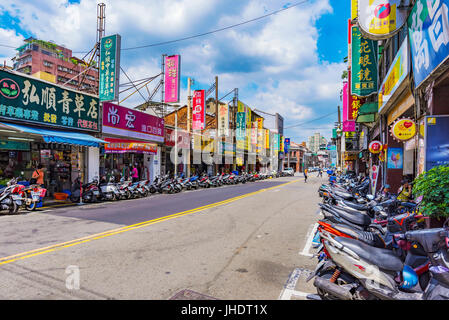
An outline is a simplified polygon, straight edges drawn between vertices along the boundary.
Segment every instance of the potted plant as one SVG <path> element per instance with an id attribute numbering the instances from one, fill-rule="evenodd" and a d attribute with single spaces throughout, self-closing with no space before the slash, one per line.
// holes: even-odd
<path id="1" fill-rule="evenodd" d="M 422 200 L 420 204 L 420 211 L 425 215 L 430 217 L 430 227 L 440 227 L 444 224 L 445 220 L 449 218 L 449 166 L 446 165 L 442 166 L 437 166 L 426 172 L 418 176 L 415 180 L 413 188 L 413 193 L 415 197 L 422 196 Z"/>

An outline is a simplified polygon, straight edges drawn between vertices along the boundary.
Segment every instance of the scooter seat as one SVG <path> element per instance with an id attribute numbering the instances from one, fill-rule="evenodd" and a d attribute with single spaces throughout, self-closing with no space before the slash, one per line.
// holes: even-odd
<path id="1" fill-rule="evenodd" d="M 342 201 L 344 204 L 345 205 L 356 210 L 361 211 L 367 211 L 368 209 L 369 208 L 365 205 L 361 204 L 357 204 L 346 200 L 342 200 Z"/>
<path id="2" fill-rule="evenodd" d="M 341 237 L 334 238 L 343 245 L 354 252 L 361 258 L 368 262 L 373 264 L 381 269 L 391 271 L 401 271 L 403 268 L 403 263 L 400 258 L 393 253 L 393 251 L 386 249 L 373 247 L 361 241 L 349 238 Z"/>
<path id="3" fill-rule="evenodd" d="M 370 217 L 364 213 L 357 211 L 349 211 L 335 207 L 331 207 L 331 210 L 333 210 L 342 218 L 347 220 L 352 223 L 362 226 L 366 226 L 370 225 L 372 221 Z"/>
<path id="4" fill-rule="evenodd" d="M 379 248 L 385 248 L 386 246 L 385 242 L 384 241 L 379 234 L 373 233 L 374 232 L 363 231 L 348 227 L 347 225 L 339 224 L 333 224 L 332 227 L 337 230 L 357 240 L 359 240 L 371 246 Z"/>

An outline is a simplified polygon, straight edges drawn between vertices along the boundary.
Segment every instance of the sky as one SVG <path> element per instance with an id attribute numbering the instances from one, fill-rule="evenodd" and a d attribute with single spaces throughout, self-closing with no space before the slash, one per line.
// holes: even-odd
<path id="1" fill-rule="evenodd" d="M 342 85 L 341 74 L 346 67 L 342 60 L 347 56 L 346 30 L 349 13 L 349 0 L 309 0 L 304 3 L 259 20 L 208 35 L 164 45 L 132 50 L 121 50 L 121 66 L 133 81 L 160 74 L 162 54 L 181 54 L 181 105 L 187 104 L 187 77 L 194 78 L 193 90 L 208 89 L 218 75 L 220 98 L 238 87 L 239 99 L 250 107 L 272 114 L 277 112 L 284 117 L 284 135 L 299 144 L 317 131 L 330 139 L 333 125 L 337 120 L 337 106 L 341 105 L 340 96 Z M 102 1 L 84 0 L 73 1 L 61 0 L 2 0 L 0 4 L 0 46 L 0 62 L 12 65 L 11 59 L 16 53 L 14 49 L 23 44 L 23 40 L 31 36 L 71 48 L 75 56 L 82 58 L 95 45 L 96 33 L 96 5 L 101 2 L 106 3 L 106 35 L 121 34 L 123 49 L 174 40 L 226 27 L 256 18 L 304 1 L 256 0 L 106 0 Z M 145 102 L 139 94 L 135 94 L 122 103 L 129 108 Z M 129 82 L 122 71 L 120 79 L 121 83 Z M 121 100 L 126 98 L 126 93 L 119 96 Z M 150 92 L 154 87 L 156 83 L 149 86 Z"/>

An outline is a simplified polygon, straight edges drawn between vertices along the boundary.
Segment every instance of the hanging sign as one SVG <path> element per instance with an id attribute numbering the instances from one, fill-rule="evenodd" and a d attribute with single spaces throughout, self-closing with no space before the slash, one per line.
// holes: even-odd
<path id="1" fill-rule="evenodd" d="M 372 141 L 369 145 L 369 151 L 374 154 L 379 154 L 382 150 L 382 143 L 380 141 L 374 140 L 376 141 Z"/>
<path id="2" fill-rule="evenodd" d="M 358 23 L 365 37 L 374 40 L 383 40 L 391 37 L 400 30 L 407 20 L 408 10 L 411 0 L 358 0 Z"/>
<path id="3" fill-rule="evenodd" d="M 201 130 L 205 129 L 206 110 L 205 105 L 205 90 L 195 90 L 193 96 L 193 101 L 192 106 L 193 104 L 192 117 L 192 129 L 195 130 Z"/>
<path id="4" fill-rule="evenodd" d="M 119 97 L 119 86 L 120 62 L 121 36 L 117 34 L 110 36 L 104 37 L 101 39 L 100 50 L 100 59 L 99 82 L 99 97 L 100 101 L 116 101 Z"/>
<path id="5" fill-rule="evenodd" d="M 395 121 L 391 126 L 390 132 L 393 137 L 394 138 L 399 141 L 406 141 L 414 137 L 416 133 L 416 124 L 413 120 L 405 118 L 406 119 L 400 119 Z"/>
<path id="6" fill-rule="evenodd" d="M 219 104 L 218 113 L 218 136 L 228 136 L 229 134 L 229 107 L 228 103 L 223 105 Z"/>
<path id="7" fill-rule="evenodd" d="M 284 143 L 284 152 L 287 154 L 289 152 L 290 146 L 290 138 L 285 138 Z"/>
<path id="8" fill-rule="evenodd" d="M 180 59 L 181 59 L 180 55 L 174 55 L 172 56 L 166 56 L 165 59 L 164 88 L 164 102 L 169 103 L 175 103 L 179 102 L 179 96 L 180 88 L 179 84 L 180 76 Z"/>
<path id="9" fill-rule="evenodd" d="M 244 112 L 237 112 L 236 117 L 236 139 L 237 149 L 242 150 L 245 148 L 246 130 L 246 113 Z"/>
<path id="10" fill-rule="evenodd" d="M 363 37 L 358 27 L 354 26 L 351 29 L 351 38 L 352 36 L 351 45 L 351 84 L 350 91 L 351 95 L 355 95 L 361 97 L 365 97 L 377 92 L 378 79 L 377 78 L 377 53 L 378 49 L 376 41 L 370 40 Z"/>

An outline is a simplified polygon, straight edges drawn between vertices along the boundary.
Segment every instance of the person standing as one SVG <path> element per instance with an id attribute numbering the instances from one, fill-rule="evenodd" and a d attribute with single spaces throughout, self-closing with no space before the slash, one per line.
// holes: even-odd
<path id="1" fill-rule="evenodd" d="M 31 184 L 37 184 L 41 186 L 42 187 L 44 187 L 44 173 L 42 164 L 40 164 L 36 167 L 38 168 L 33 172 L 32 177 Z"/>
<path id="2" fill-rule="evenodd" d="M 138 170 L 136 165 L 134 165 L 132 169 L 131 176 L 132 174 L 132 179 L 133 183 L 138 182 L 139 178 L 139 175 Z"/>
<path id="3" fill-rule="evenodd" d="M 307 182 L 307 178 L 308 170 L 309 169 L 305 168 L 304 172 L 305 184 Z"/>

